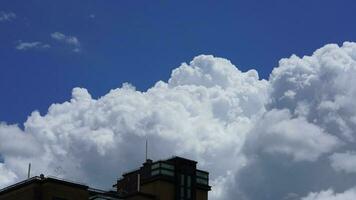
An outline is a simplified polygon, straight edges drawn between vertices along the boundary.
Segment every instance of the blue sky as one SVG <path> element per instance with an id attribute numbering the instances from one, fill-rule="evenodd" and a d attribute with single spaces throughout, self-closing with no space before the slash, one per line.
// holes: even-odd
<path id="1" fill-rule="evenodd" d="M 168 80 L 172 69 L 200 54 L 211 54 L 229 59 L 243 71 L 253 68 L 259 72 L 261 78 L 268 78 L 273 67 L 277 66 L 279 58 L 288 57 L 293 53 L 301 56 L 310 54 L 316 49 L 327 43 L 336 43 L 340 44 L 344 41 L 356 41 L 356 33 L 354 12 L 356 8 L 355 1 L 340 0 L 336 1 L 313 1 L 309 0 L 289 1 L 284 0 L 276 1 L 155 1 L 136 1 L 98 0 L 78 1 L 66 0 L 56 1 L 34 0 L 1 0 L 0 7 L 2 14 L 13 13 L 17 16 L 7 20 L 0 21 L 0 90 L 1 94 L 0 107 L 0 120 L 9 123 L 22 123 L 33 110 L 39 110 L 43 115 L 51 103 L 69 100 L 73 86 L 85 87 L 96 98 L 106 94 L 109 90 L 120 86 L 125 82 L 133 83 L 138 90 L 145 90 L 153 85 L 157 80 Z M 67 38 L 76 38 L 79 42 L 75 44 L 53 38 L 50 34 L 61 33 Z M 15 48 L 21 43 L 41 42 L 39 47 L 22 50 Z M 73 52 L 76 47 L 80 52 Z M 42 45 L 48 45 L 47 49 Z"/>

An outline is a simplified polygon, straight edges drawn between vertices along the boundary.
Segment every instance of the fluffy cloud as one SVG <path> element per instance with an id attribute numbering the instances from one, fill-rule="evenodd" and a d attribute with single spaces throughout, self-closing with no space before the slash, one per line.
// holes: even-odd
<path id="1" fill-rule="evenodd" d="M 55 32 L 51 34 L 52 39 L 56 40 L 57 41 L 62 42 L 72 47 L 73 47 L 73 52 L 80 52 L 80 46 L 81 46 L 79 41 L 77 37 L 73 36 L 66 35 L 62 33 L 58 32 Z"/>
<path id="2" fill-rule="evenodd" d="M 301 197 L 319 199 L 326 193 L 334 198 L 341 194 L 323 190 L 323 188 L 334 188 L 341 191 L 356 185 L 356 175 L 339 172 L 348 170 L 351 165 L 344 165 L 343 159 L 355 150 L 356 107 L 355 102 L 356 90 L 349 85 L 356 85 L 356 44 L 346 42 L 340 47 L 336 45 L 327 45 L 316 51 L 313 55 L 300 58 L 294 55 L 287 59 L 282 59 L 270 76 L 269 80 L 260 80 L 255 70 L 242 72 L 226 59 L 203 55 L 196 57 L 189 63 L 184 63 L 173 71 L 168 82 L 160 81 L 146 91 L 137 91 L 131 84 L 126 84 L 97 99 L 93 98 L 85 88 L 74 88 L 70 101 L 51 105 L 44 116 L 35 110 L 28 118 L 22 131 L 17 125 L 0 124 L 0 153 L 4 161 L 1 165 L 0 172 L 6 181 L 0 180 L 0 184 L 5 185 L 24 178 L 28 162 L 32 162 L 35 174 L 43 173 L 76 179 L 102 187 L 107 187 L 116 180 L 118 174 L 137 166 L 144 158 L 144 141 L 149 138 L 151 159 L 160 159 L 176 154 L 198 160 L 201 168 L 211 171 L 211 182 L 213 186 L 212 199 L 234 199 L 251 200 L 297 199 Z M 80 44 L 77 40 L 68 40 L 69 36 L 59 33 L 53 33 L 51 38 L 75 46 Z M 310 193 L 310 191 L 323 191 L 319 193 Z"/>
<path id="3" fill-rule="evenodd" d="M 268 108 L 274 108 L 281 109 L 285 108 L 290 110 L 293 115 L 302 117 L 326 130 L 331 134 L 338 136 L 346 142 L 355 142 L 355 135 L 353 131 L 356 127 L 356 103 L 353 99 L 356 95 L 356 89 L 348 86 L 356 85 L 356 80 L 354 76 L 356 72 L 356 52 L 355 43 L 345 42 L 341 48 L 334 44 L 327 45 L 318 50 L 311 56 L 304 56 L 302 59 L 294 55 L 288 59 L 282 59 L 278 67 L 274 69 L 270 77 L 271 89 L 271 99 Z"/>
<path id="4" fill-rule="evenodd" d="M 228 191 L 231 195 L 240 196 L 244 199 L 296 199 L 300 196 L 305 196 L 311 190 L 322 190 L 323 188 L 334 187 L 340 190 L 356 186 L 355 175 L 345 175 L 334 169 L 336 165 L 335 162 L 329 162 L 336 160 L 337 156 L 331 156 L 334 152 L 355 151 L 355 123 L 356 109 L 354 100 L 356 96 L 355 89 L 349 85 L 356 85 L 356 47 L 354 43 L 345 42 L 341 47 L 335 44 L 327 45 L 316 51 L 310 56 L 299 57 L 295 55 L 280 61 L 278 66 L 272 72 L 269 79 L 269 97 L 265 107 L 265 112 L 248 134 L 243 150 L 247 159 L 245 167 L 240 169 L 236 174 L 232 186 L 228 185 Z"/>
<path id="5" fill-rule="evenodd" d="M 122 87 L 111 91 L 100 99 L 93 99 L 86 89 L 78 88 L 73 89 L 72 100 L 59 104 L 54 104 L 48 109 L 48 113 L 42 116 L 37 112 L 33 112 L 24 125 L 23 135 L 30 135 L 35 138 L 32 142 L 28 140 L 28 146 L 41 146 L 41 151 L 36 153 L 37 156 L 24 160 L 20 160 L 8 153 L 2 152 L 7 170 L 12 170 L 16 173 L 21 170 L 14 170 L 17 164 L 24 167 L 31 160 L 35 173 L 52 174 L 94 183 L 100 186 L 108 186 L 117 178 L 117 174 L 136 166 L 144 160 L 144 140 L 149 138 L 151 158 L 158 159 L 177 154 L 200 160 L 201 167 L 211 170 L 213 178 L 226 176 L 226 169 L 236 171 L 236 162 L 244 163 L 244 157 L 240 153 L 246 133 L 264 111 L 264 106 L 267 96 L 267 81 L 259 80 L 256 71 L 241 72 L 227 60 L 210 56 L 198 56 L 189 64 L 184 64 L 175 70 L 167 83 L 160 81 L 146 92 L 136 91 L 133 86 L 126 84 Z M 6 135 L 9 125 L 4 124 L 0 133 Z M 203 82 L 192 81 L 203 77 L 209 77 Z M 215 161 L 226 163 L 222 165 L 216 165 Z M 188 80 L 186 75 L 192 72 Z M 17 160 L 18 164 L 12 161 Z M 215 85 L 214 80 L 218 81 Z"/>
<path id="6" fill-rule="evenodd" d="M 12 12 L 10 12 L 0 11 L 0 22 L 11 21 L 16 18 L 16 14 Z"/>
<path id="7" fill-rule="evenodd" d="M 356 173 L 356 152 L 347 152 L 343 153 L 334 153 L 330 158 L 331 164 L 333 168 L 337 171 L 343 171 L 347 173 Z"/>
<path id="8" fill-rule="evenodd" d="M 304 160 L 309 161 L 316 161 L 321 154 L 331 151 L 341 144 L 338 138 L 332 135 L 326 133 L 320 127 L 308 122 L 304 117 L 292 117 L 290 111 L 286 109 L 278 110 L 273 109 L 264 115 L 251 132 L 250 137 L 251 141 L 248 141 L 248 145 L 256 152 L 260 151 L 271 154 L 278 153 L 289 155 L 296 161 L 300 161 Z"/>
<path id="9" fill-rule="evenodd" d="M 16 49 L 19 50 L 23 50 L 21 51 L 32 49 L 45 49 L 50 48 L 50 45 L 49 44 L 45 44 L 41 42 L 35 41 L 37 42 L 23 42 L 21 41 L 17 44 Z"/>

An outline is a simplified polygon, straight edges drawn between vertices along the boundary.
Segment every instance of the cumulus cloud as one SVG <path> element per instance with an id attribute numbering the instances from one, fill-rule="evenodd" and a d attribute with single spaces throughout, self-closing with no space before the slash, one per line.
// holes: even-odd
<path id="1" fill-rule="evenodd" d="M 56 40 L 57 41 L 61 42 L 70 46 L 74 49 L 71 50 L 74 52 L 80 52 L 80 46 L 81 46 L 79 41 L 77 37 L 63 34 L 64 33 L 59 32 L 55 32 L 51 34 L 52 39 Z"/>
<path id="2" fill-rule="evenodd" d="M 356 152 L 348 152 L 350 151 L 343 153 L 335 153 L 330 157 L 331 165 L 336 171 L 343 171 L 347 173 L 356 173 Z"/>
<path id="3" fill-rule="evenodd" d="M 356 88 L 347 86 L 356 85 L 356 80 L 354 76 L 356 72 L 355 61 L 355 44 L 347 42 L 340 48 L 335 44 L 328 45 L 318 50 L 311 56 L 304 56 L 302 59 L 294 55 L 288 59 L 282 59 L 278 67 L 274 69 L 270 77 L 271 89 L 271 99 L 268 107 L 280 109 L 286 108 L 290 110 L 293 115 L 302 117 L 326 130 L 331 134 L 338 136 L 346 142 L 354 142 L 355 136 L 353 131 L 356 128 L 355 117 L 356 112 L 355 101 L 351 98 L 356 96 Z"/>
<path id="4" fill-rule="evenodd" d="M 246 133 L 263 110 L 267 95 L 267 81 L 259 80 L 255 71 L 241 72 L 227 60 L 210 56 L 198 56 L 189 64 L 184 64 L 174 72 L 168 83 L 160 81 L 146 92 L 136 91 L 133 86 L 126 84 L 122 87 L 111 91 L 100 99 L 93 99 L 86 89 L 80 88 L 74 88 L 71 101 L 58 104 L 54 104 L 48 109 L 48 113 L 43 116 L 34 111 L 24 124 L 23 134 L 34 136 L 36 144 L 40 144 L 42 150 L 32 158 L 33 168 L 36 173 L 54 174 L 90 182 L 102 186 L 111 184 L 120 172 L 136 166 L 143 161 L 144 144 L 140 145 L 145 139 L 149 138 L 152 158 L 158 159 L 177 154 L 199 160 L 202 167 L 214 171 L 212 177 L 226 177 L 226 167 L 232 171 L 236 170 L 236 164 L 244 163 L 244 157 L 240 153 Z M 190 76 L 191 80 L 209 76 L 214 79 L 220 79 L 217 84 L 212 84 L 214 80 L 202 82 L 192 82 L 186 79 L 186 74 L 192 71 L 198 71 Z M 3 153 L 7 170 L 14 169 L 15 163 L 10 163 L 12 155 Z M 26 166 L 26 161 L 18 160 L 20 166 Z M 223 162 L 224 166 L 216 165 L 215 160 Z M 219 69 L 227 69 L 222 74 Z M 225 156 L 229 153 L 233 159 Z M 229 78 L 228 83 L 223 79 Z M 4 130 L 8 125 L 3 125 Z M 5 129 L 1 134 L 6 134 Z"/>
<path id="5" fill-rule="evenodd" d="M 46 49 L 50 48 L 50 45 L 49 44 L 45 44 L 41 42 L 37 41 L 33 42 L 25 42 L 19 41 L 19 42 L 16 46 L 15 48 L 18 50 L 22 50 L 23 51 L 31 49 Z"/>
<path id="6" fill-rule="evenodd" d="M 250 137 L 248 137 L 252 140 L 247 142 L 253 149 L 254 152 L 260 151 L 273 154 L 278 153 L 289 155 L 296 161 L 300 161 L 304 160 L 309 161 L 316 161 L 320 155 L 331 151 L 341 144 L 338 138 L 332 135 L 326 133 L 320 127 L 308 122 L 304 117 L 292 117 L 290 111 L 286 109 L 278 110 L 273 109 L 273 110 L 267 112 L 259 121 L 251 132 Z"/>
<path id="7" fill-rule="evenodd" d="M 0 22 L 12 21 L 13 20 L 17 18 L 15 17 L 17 17 L 15 13 L 11 12 L 0 11 Z"/>
<path id="8" fill-rule="evenodd" d="M 80 180 L 101 187 L 108 187 L 124 171 L 135 167 L 144 160 L 144 140 L 150 139 L 150 158 L 161 159 L 175 154 L 198 160 L 200 167 L 211 172 L 211 182 L 213 186 L 212 199 L 272 200 L 279 199 L 320 199 L 326 193 L 334 199 L 342 194 L 322 189 L 332 188 L 339 192 L 356 185 L 356 175 L 343 173 L 349 172 L 353 163 L 345 164 L 343 160 L 352 156 L 355 150 L 356 107 L 355 102 L 356 92 L 354 88 L 348 86 L 356 84 L 356 44 L 347 42 L 340 46 L 333 44 L 324 46 L 311 55 L 300 58 L 294 55 L 281 61 L 271 74 L 269 80 L 261 80 L 256 70 L 242 72 L 227 59 L 204 55 L 198 56 L 188 63 L 184 63 L 173 71 L 168 81 L 159 81 L 146 91 L 138 91 L 128 83 L 99 98 L 93 98 L 85 88 L 73 88 L 71 99 L 65 102 L 52 104 L 45 115 L 35 111 L 29 116 L 22 130 L 18 126 L 4 123 L 0 124 L 0 153 L 3 159 L 0 170 L 1 175 L 6 178 L 0 180 L 0 184 L 5 185 L 25 178 L 27 162 L 32 162 L 35 174 L 43 173 Z M 51 38 L 75 46 L 78 42 L 61 33 L 53 33 Z M 312 191 L 322 191 L 318 193 L 309 193 Z"/>

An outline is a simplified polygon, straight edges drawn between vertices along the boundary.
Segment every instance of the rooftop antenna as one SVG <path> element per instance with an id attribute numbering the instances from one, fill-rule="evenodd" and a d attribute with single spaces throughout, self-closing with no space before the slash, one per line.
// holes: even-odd
<path id="1" fill-rule="evenodd" d="M 140 192 L 140 174 L 137 174 L 137 191 Z"/>
<path id="2" fill-rule="evenodd" d="M 31 174 L 31 163 L 29 163 L 28 168 L 28 180 L 30 178 Z"/>
<path id="3" fill-rule="evenodd" d="M 148 141 L 146 138 L 146 142 L 145 155 L 145 159 L 147 162 L 148 158 Z"/>

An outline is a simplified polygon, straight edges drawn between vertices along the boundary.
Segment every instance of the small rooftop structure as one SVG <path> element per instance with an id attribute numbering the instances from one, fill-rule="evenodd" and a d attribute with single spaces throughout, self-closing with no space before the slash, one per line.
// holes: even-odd
<path id="1" fill-rule="evenodd" d="M 121 197 L 126 198 L 138 194 L 152 194 L 160 199 L 175 200 L 207 200 L 209 191 L 211 190 L 211 186 L 209 186 L 209 173 L 205 171 L 197 169 L 197 162 L 192 160 L 176 156 L 165 160 L 159 160 L 154 162 L 151 160 L 147 160 L 140 168 L 123 174 L 122 178 L 120 178 L 114 186 L 117 190 Z"/>

